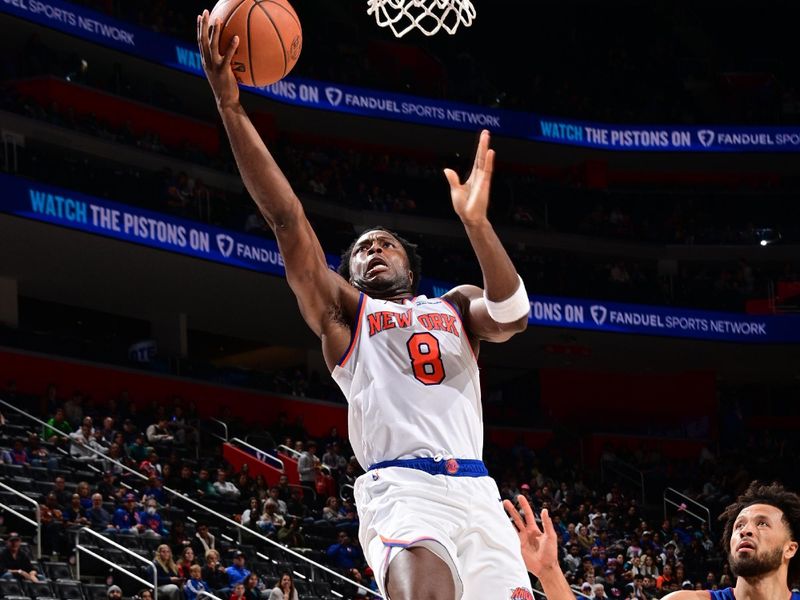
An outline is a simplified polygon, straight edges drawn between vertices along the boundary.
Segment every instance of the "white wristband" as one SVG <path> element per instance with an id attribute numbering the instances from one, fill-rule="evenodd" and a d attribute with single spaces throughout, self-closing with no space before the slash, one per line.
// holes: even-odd
<path id="1" fill-rule="evenodd" d="M 490 316 L 493 320 L 499 323 L 512 323 L 526 316 L 530 313 L 530 302 L 523 281 L 518 274 L 519 281 L 519 285 L 514 294 L 505 300 L 498 302 L 490 301 L 484 290 L 484 301 Z"/>

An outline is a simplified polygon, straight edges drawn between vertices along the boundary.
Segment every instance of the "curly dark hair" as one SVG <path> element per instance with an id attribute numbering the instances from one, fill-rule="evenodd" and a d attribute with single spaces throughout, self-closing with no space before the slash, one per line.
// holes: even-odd
<path id="1" fill-rule="evenodd" d="M 345 280 L 350 281 L 350 259 L 356 243 L 361 236 L 370 231 L 383 231 L 388 233 L 397 239 L 405 251 L 409 262 L 409 267 L 413 275 L 412 286 L 412 291 L 415 295 L 420 284 L 421 274 L 422 259 L 417 250 L 418 246 L 399 235 L 395 232 L 381 226 L 375 226 L 364 229 L 341 255 L 341 261 L 337 271 Z"/>
<path id="2" fill-rule="evenodd" d="M 788 528 L 791 541 L 798 542 L 800 531 L 800 495 L 786 490 L 780 483 L 775 482 L 770 485 L 765 485 L 757 481 L 753 481 L 744 493 L 738 497 L 736 501 L 728 506 L 718 519 L 724 522 L 724 528 L 721 541 L 723 550 L 727 556 L 730 552 L 730 541 L 732 536 L 734 523 L 740 512 L 749 506 L 756 504 L 764 504 L 772 506 L 782 511 L 782 520 Z M 791 586 L 800 583 L 800 551 L 789 561 L 787 585 Z"/>

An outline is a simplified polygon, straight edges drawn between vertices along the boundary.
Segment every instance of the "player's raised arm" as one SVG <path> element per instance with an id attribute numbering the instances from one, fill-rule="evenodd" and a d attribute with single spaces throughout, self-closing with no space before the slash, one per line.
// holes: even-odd
<path id="1" fill-rule="evenodd" d="M 298 300 L 304 319 L 318 336 L 324 337 L 331 313 L 342 312 L 341 302 L 351 303 L 354 310 L 357 301 L 357 292 L 337 275 L 328 269 L 326 257 L 297 197 L 241 105 L 238 84 L 231 67 L 231 61 L 240 40 L 235 36 L 227 49 L 219 49 L 221 27 L 219 22 L 212 27 L 208 10 L 197 17 L 197 36 L 204 69 L 210 84 L 240 172 L 245 185 L 269 225 L 275 233 L 286 267 L 287 279 Z M 345 316 L 350 312 L 345 306 Z"/>
<path id="2" fill-rule="evenodd" d="M 546 508 L 541 513 L 542 528 L 538 526 L 534 517 L 533 511 L 525 497 L 521 495 L 517 497 L 524 515 L 523 517 L 508 499 L 503 502 L 505 510 L 511 518 L 518 533 L 522 555 L 527 569 L 539 579 L 546 595 L 549 600 L 575 600 L 575 596 L 561 570 L 558 560 L 558 537 Z"/>
<path id="3" fill-rule="evenodd" d="M 483 290 L 475 286 L 463 285 L 452 290 L 445 296 L 462 309 L 466 325 L 471 335 L 478 339 L 497 342 L 504 341 L 527 327 L 529 305 L 524 286 L 511 260 L 488 219 L 487 213 L 495 154 L 489 147 L 490 133 L 484 129 L 481 133 L 472 171 L 468 179 L 463 183 L 452 169 L 445 169 L 445 175 L 450 185 L 453 206 L 463 225 L 480 264 L 484 281 Z"/>

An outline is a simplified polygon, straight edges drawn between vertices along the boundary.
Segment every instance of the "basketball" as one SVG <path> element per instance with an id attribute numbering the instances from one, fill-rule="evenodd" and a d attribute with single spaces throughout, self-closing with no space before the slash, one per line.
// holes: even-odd
<path id="1" fill-rule="evenodd" d="M 290 72 L 298 60 L 302 46 L 302 31 L 300 21 L 294 9 L 287 0 L 220 0 L 211 12 L 210 22 L 213 27 L 218 18 L 222 23 L 219 50 L 223 55 L 234 35 L 239 37 L 239 45 L 232 59 L 232 67 L 239 83 L 254 87 L 263 87 L 279 81 Z"/>

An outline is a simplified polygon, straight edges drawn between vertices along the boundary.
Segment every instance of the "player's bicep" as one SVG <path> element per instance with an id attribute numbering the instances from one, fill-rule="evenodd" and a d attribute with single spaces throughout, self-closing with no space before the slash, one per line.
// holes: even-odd
<path id="1" fill-rule="evenodd" d="M 466 329 L 473 337 L 481 340 L 493 342 L 502 342 L 508 340 L 515 334 L 524 330 L 527 326 L 528 320 L 527 315 L 519 320 L 509 323 L 499 323 L 490 316 L 486 306 L 482 289 L 472 285 L 461 285 L 448 292 L 444 297 L 460 308 Z"/>

